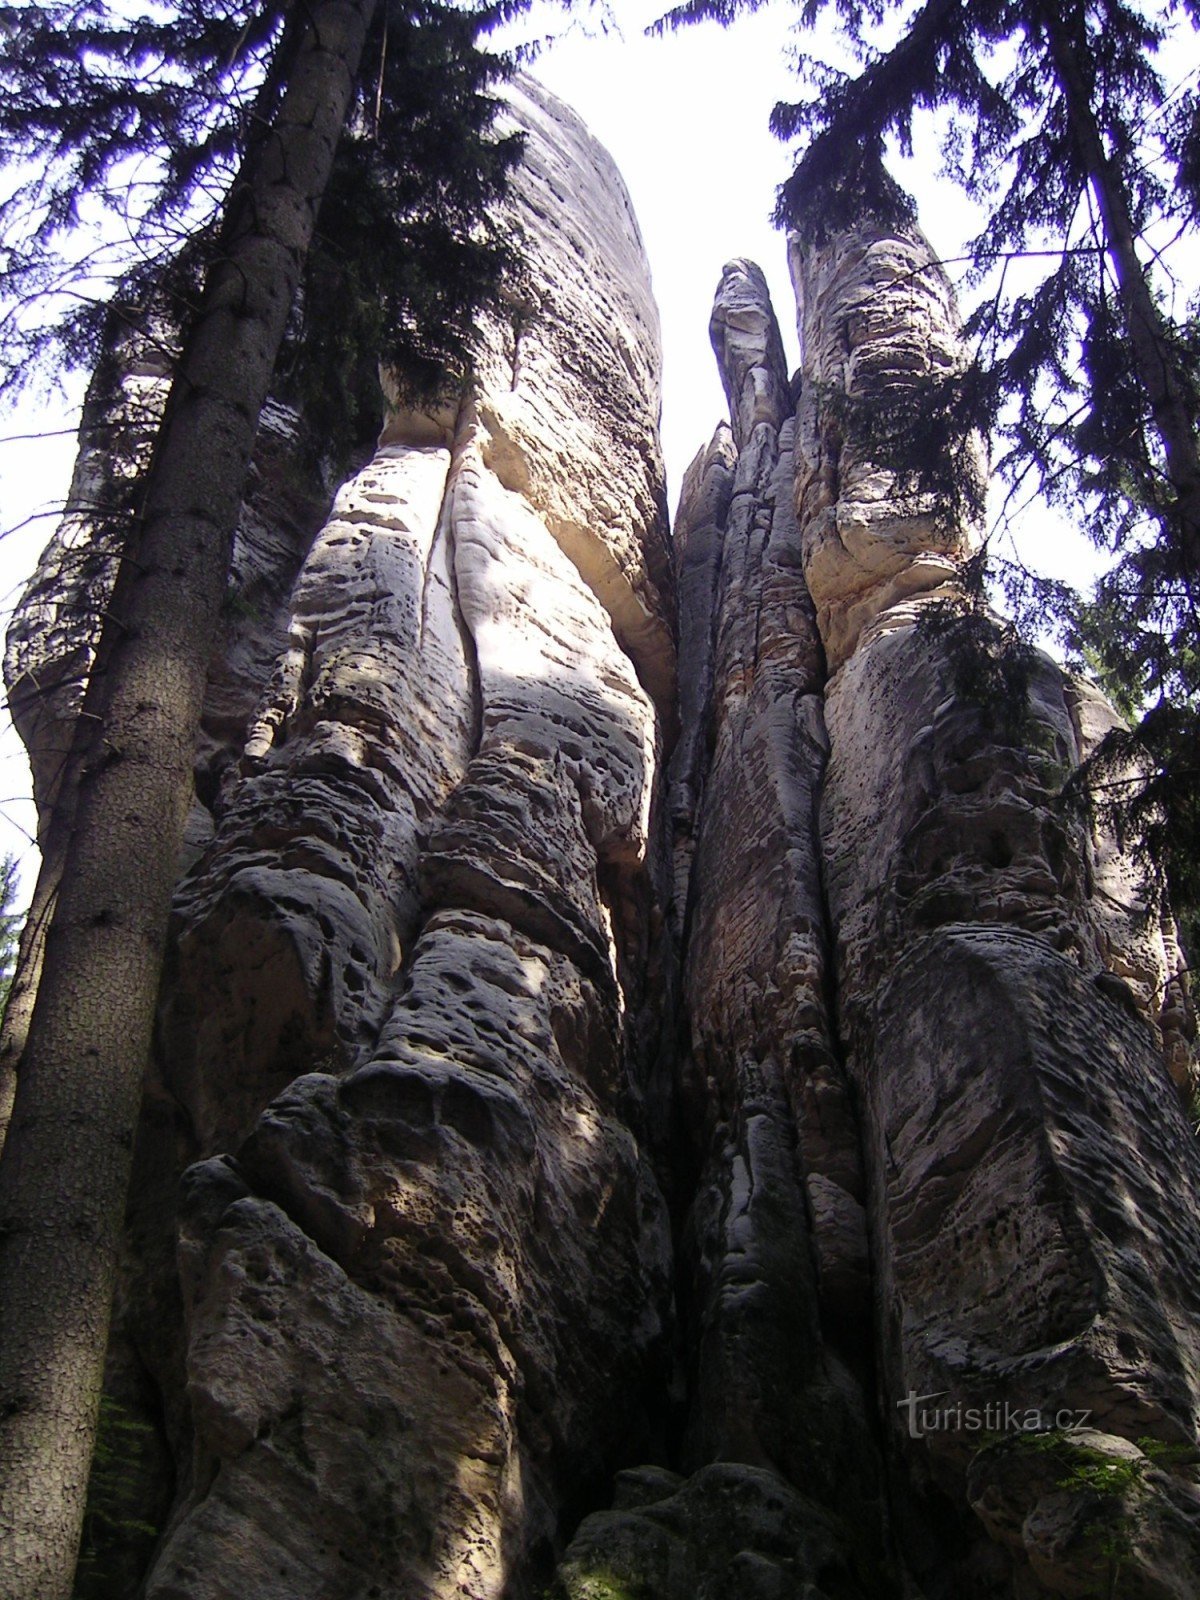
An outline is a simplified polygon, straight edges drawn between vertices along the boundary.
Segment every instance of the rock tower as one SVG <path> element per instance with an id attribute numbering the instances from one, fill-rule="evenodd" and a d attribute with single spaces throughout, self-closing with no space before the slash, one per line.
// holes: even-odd
<path id="1" fill-rule="evenodd" d="M 1062 783 L 1115 720 L 1094 689 L 1038 657 L 1014 721 L 960 691 L 950 642 L 921 617 L 954 603 L 977 530 L 899 480 L 852 404 L 875 393 L 911 406 L 962 359 L 950 288 L 902 206 L 791 244 L 804 362 L 792 379 L 761 273 L 748 261 L 725 267 L 710 328 L 731 412 L 692 465 L 669 537 L 658 452 L 658 324 L 637 227 L 614 167 L 570 111 L 522 80 L 509 113 L 530 138 L 511 204 L 530 251 L 527 297 L 487 325 L 474 388 L 456 410 L 393 413 L 373 458 L 329 499 L 300 457 L 300 418 L 278 405 L 266 417 L 212 672 L 154 1058 L 148 1074 L 109 1382 L 113 1408 L 133 1422 L 126 1520 L 145 1527 L 110 1553 L 109 1594 L 159 1600 L 534 1600 L 953 1600 L 1113 1593 L 1178 1600 L 1200 1593 L 1200 1495 L 1186 1462 L 1200 1413 L 1200 1154 L 1182 1108 L 1191 1026 L 1172 926 L 1150 917 L 1122 844 L 1055 804 Z M 73 516 L 49 548 L 9 638 L 9 689 L 47 807 L 111 568 L 100 531 Z M 152 400 L 158 374 L 130 365 L 118 407 Z"/>

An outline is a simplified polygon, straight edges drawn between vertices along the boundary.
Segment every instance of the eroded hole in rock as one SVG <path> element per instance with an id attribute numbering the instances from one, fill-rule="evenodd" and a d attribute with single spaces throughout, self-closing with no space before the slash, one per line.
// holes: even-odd
<path id="1" fill-rule="evenodd" d="M 153 1449 L 132 1448 L 128 1521 L 148 1524 L 107 1569 L 110 1600 L 291 1599 L 299 1591 L 492 1600 L 814 1596 L 850 1600 L 1085 1593 L 1106 1577 L 1087 1538 L 1042 1538 L 1048 1495 L 1076 1513 L 1114 1472 L 1138 1502 L 1118 1548 L 1132 1593 L 1200 1593 L 1200 1525 L 1194 1482 L 1144 1443 L 1191 1441 L 1200 1411 L 1200 1165 L 1162 1064 L 1190 1082 L 1187 1004 L 1173 1034 L 1146 1013 L 1181 969 L 1173 930 L 1144 913 L 1132 841 L 1061 819 L 1046 770 L 1113 722 L 1099 695 L 1039 661 L 1026 743 L 958 694 L 947 643 L 919 617 L 956 597 L 980 529 L 916 502 L 850 399 L 866 394 L 922 408 L 929 374 L 966 372 L 949 281 L 891 189 L 791 242 L 804 349 L 794 383 L 762 272 L 738 259 L 722 272 L 711 327 L 731 414 L 690 470 L 669 544 L 657 431 L 659 361 L 647 263 L 616 171 L 566 107 L 519 79 L 504 114 L 529 132 L 504 225 L 528 240 L 531 316 L 483 319 L 469 391 L 441 411 L 394 410 L 380 456 L 339 488 L 333 518 L 265 508 L 312 475 L 286 447 L 259 463 L 253 551 L 239 533 L 238 570 L 280 621 L 231 615 L 210 680 L 195 786 L 213 819 L 187 840 L 195 865 L 178 893 L 121 1270 L 113 1351 L 138 1351 L 152 1396 Z M 967 1418 L 1005 1407 L 1095 1421 L 1075 1473 Z M 29 727 L 42 791 L 63 715 Z M 22 672 L 53 572 L 27 602 Z M 66 673 L 79 642 L 54 633 L 45 664 Z"/>

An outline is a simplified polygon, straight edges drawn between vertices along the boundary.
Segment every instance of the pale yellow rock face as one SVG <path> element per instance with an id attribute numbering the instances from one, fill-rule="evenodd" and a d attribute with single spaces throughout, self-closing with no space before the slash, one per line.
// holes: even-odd
<path id="1" fill-rule="evenodd" d="M 528 131 L 527 153 L 512 205 L 513 225 L 537 245 L 538 271 L 506 321 L 496 323 L 482 364 L 478 443 L 484 465 L 532 508 L 609 614 L 616 637 L 660 711 L 670 719 L 675 691 L 672 592 L 657 425 L 661 384 L 657 313 L 636 220 L 613 162 L 575 115 L 524 78 L 509 93 L 514 125 Z"/>
<path id="2" fill-rule="evenodd" d="M 111 1591 L 124 1600 L 1039 1600 L 1112 1591 L 1146 1600 L 1188 1600 L 1200 1583 L 1200 1490 L 1167 1446 L 1194 1441 L 1200 1420 L 1200 1155 L 1177 1092 L 1193 1080 L 1193 1028 L 1173 926 L 1152 916 L 1128 845 L 1057 804 L 1058 790 L 1114 723 L 1111 707 L 1044 656 L 1031 662 L 1018 719 L 966 692 L 945 637 L 920 624 L 935 602 L 956 598 L 976 529 L 908 493 L 846 404 L 885 391 L 912 402 L 961 361 L 952 299 L 923 239 L 895 212 L 794 250 L 805 366 L 791 379 L 762 273 L 747 260 L 725 266 L 710 328 L 731 412 L 688 471 L 672 549 L 662 515 L 656 318 L 638 232 L 613 166 L 571 113 L 522 80 L 508 114 L 530 137 L 509 215 L 526 236 L 529 281 L 488 327 L 473 391 L 439 412 L 394 411 L 374 456 L 319 509 L 290 413 L 268 414 L 210 681 L 192 814 L 138 1143 L 108 1389 L 133 1420 L 144 1512 L 159 1532 Z M 50 800 L 111 574 L 110 544 L 75 516 L 52 545 L 9 643 L 42 802 Z M 1032 1444 L 994 1408 L 1087 1422 L 1086 1432 Z M 155 397 L 155 374 L 138 373 L 116 404 Z M 104 462 L 88 447 L 77 483 L 101 484 Z"/>
<path id="3" fill-rule="evenodd" d="M 145 1372 L 161 1393 L 179 1491 L 144 1591 L 149 1598 L 376 1594 L 497 1600 L 533 1560 L 545 1575 L 562 1503 L 649 1445 L 643 1395 L 666 1385 L 670 1291 L 667 1212 L 637 1127 L 650 1042 L 648 959 L 662 925 L 652 813 L 676 697 L 671 587 L 657 429 L 660 379 L 657 319 L 638 230 L 613 164 L 567 109 L 521 80 L 504 115 L 529 138 L 508 212 L 528 255 L 522 296 L 487 325 L 475 384 L 459 405 L 437 413 L 394 412 L 374 457 L 338 491 L 323 526 L 273 543 L 253 506 L 240 535 L 229 630 L 215 669 L 131 1207 L 130 1259 L 114 1362 L 127 1389 Z M 64 689 L 30 727 L 48 763 L 47 729 L 70 729 L 72 683 L 91 645 L 70 633 L 69 527 L 47 563 L 11 657 L 26 678 L 52 659 Z M 65 619 L 62 640 L 44 625 L 47 604 Z M 286 461 L 270 491 L 286 493 Z"/>
<path id="4" fill-rule="evenodd" d="M 577 790 L 590 839 L 600 861 L 643 864 L 648 846 L 649 810 L 658 757 L 656 712 L 627 655 L 620 649 L 600 600 L 524 498 L 503 487 L 485 465 L 487 443 L 472 429 L 453 481 L 456 592 L 474 648 L 482 708 L 480 753 L 507 745 L 557 761 Z"/>
<path id="5" fill-rule="evenodd" d="M 946 526 L 932 497 L 899 490 L 895 471 L 880 464 L 859 418 L 843 409 L 834 423 L 829 402 L 834 398 L 862 403 L 885 393 L 893 404 L 907 392 L 919 406 L 923 385 L 958 371 L 964 361 L 952 292 L 926 240 L 915 227 L 899 220 L 883 227 L 868 217 L 858 232 L 837 235 L 812 248 L 793 240 L 789 248 L 803 354 L 803 385 L 797 415 L 795 496 L 805 555 L 805 571 L 831 673 L 847 661 L 867 628 L 898 626 L 913 615 L 905 603 L 955 593 L 959 564 L 977 545 L 977 530 L 957 522 Z M 967 450 L 963 473 L 979 473 L 982 464 Z"/>

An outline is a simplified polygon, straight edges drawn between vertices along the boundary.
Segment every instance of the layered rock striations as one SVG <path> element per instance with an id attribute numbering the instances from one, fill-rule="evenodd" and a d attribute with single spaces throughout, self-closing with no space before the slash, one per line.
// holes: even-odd
<path id="1" fill-rule="evenodd" d="M 955 358 L 948 295 L 923 240 L 900 214 L 868 216 L 840 239 L 793 243 L 809 401 L 800 406 L 796 501 L 819 624 L 833 671 L 823 697 L 830 752 L 820 803 L 820 837 L 838 1001 L 839 1045 L 858 1107 L 865 1165 L 881 1397 L 901 1521 L 937 1527 L 945 1506 L 985 1505 L 993 1487 L 978 1435 L 953 1424 L 925 1429 L 906 1404 L 911 1395 L 935 1396 L 932 1411 L 1009 1403 L 1027 1414 L 1088 1416 L 1097 1458 L 1138 1437 L 1186 1445 L 1196 1438 L 1196 1294 L 1189 1269 L 1200 1243 L 1195 1202 L 1198 1152 L 1163 1062 L 1159 1014 L 1176 978 L 1173 942 L 1153 920 L 1117 843 L 1063 813 L 1054 796 L 1102 731 L 1106 714 L 1094 693 L 1042 658 L 1031 667 L 1019 718 L 964 693 L 945 631 L 920 626 L 920 611 L 953 591 L 952 559 L 971 539 L 893 490 L 850 406 L 864 370 L 919 406 L 924 385 Z M 1012 1440 L 995 1446 L 1010 1499 L 983 1522 L 1018 1559 L 1012 1580 L 968 1520 L 959 1523 L 962 1552 L 947 1574 L 946 1550 L 903 1535 L 899 1546 L 930 1593 L 982 1592 L 1034 1576 L 1053 1592 L 1081 1592 L 1103 1566 L 1104 1516 L 1060 1486 L 1011 1469 Z M 838 493 L 813 490 L 833 433 L 841 466 Z M 1138 1571 L 1137 1534 L 1129 1533 L 1124 1565 Z M 844 350 L 840 393 L 828 352 Z"/>
<path id="2" fill-rule="evenodd" d="M 804 356 L 794 417 L 766 285 L 747 262 L 725 268 L 711 327 L 732 417 L 690 469 L 677 536 L 683 728 L 670 789 L 685 994 L 679 1113 L 692 1141 L 696 1192 L 678 1234 L 677 1270 L 690 1400 L 674 1481 L 620 1479 L 617 1507 L 585 1521 L 562 1570 L 573 1598 L 600 1569 L 654 1593 L 1032 1595 L 1100 1593 L 1120 1575 L 1130 1594 L 1186 1595 L 1196 1583 L 1200 1500 L 1191 1474 L 1164 1471 L 1196 1441 L 1197 1149 L 1172 1080 L 1187 1052 L 1171 1021 L 1179 964 L 1171 928 L 1151 915 L 1130 860 L 1116 840 L 1065 812 L 1055 797 L 1113 720 L 1093 690 L 1037 657 L 1015 708 L 981 702 L 964 682 L 952 619 L 969 611 L 958 574 L 976 539 L 956 508 L 916 492 L 883 455 L 861 400 L 914 408 L 961 359 L 951 294 L 925 242 L 899 206 L 838 235 L 792 241 Z M 975 616 L 972 649 L 999 648 L 1000 623 Z"/>
<path id="3" fill-rule="evenodd" d="M 646 1471 L 622 1475 L 616 1505 L 585 1520 L 563 1566 L 562 1586 L 580 1600 L 606 1575 L 618 1593 L 856 1596 L 891 1592 L 884 1549 L 882 1475 L 862 1380 L 868 1355 L 858 1337 L 867 1311 L 862 1175 L 846 1083 L 835 1057 L 816 810 L 826 751 L 820 696 L 825 663 L 803 574 L 792 496 L 793 408 L 779 333 L 758 268 L 740 262 L 727 267 L 712 324 L 733 418 L 692 466 L 677 528 L 682 732 L 671 766 L 668 800 L 676 866 L 674 917 L 684 948 L 683 1017 L 676 1109 L 681 1139 L 676 1279 L 686 1400 L 672 1478 Z"/>
<path id="4" fill-rule="evenodd" d="M 530 138 L 510 206 L 529 253 L 526 284 L 486 325 L 473 389 L 442 413 L 393 412 L 374 457 L 338 491 L 321 526 L 286 415 L 272 416 L 241 535 L 226 637 L 217 643 L 131 1203 L 109 1389 L 145 1439 L 123 1515 L 157 1526 L 138 1556 L 111 1554 L 107 1592 L 167 1600 L 260 1596 L 714 1600 L 1020 1600 L 1104 1592 L 1182 1600 L 1200 1587 L 1200 1494 L 1186 1461 L 1200 1420 L 1200 1157 L 1178 1097 L 1191 1080 L 1191 1024 L 1172 927 L 1151 915 L 1123 844 L 1057 804 L 1062 783 L 1113 723 L 1096 692 L 1039 656 L 1013 709 L 986 703 L 965 686 L 953 626 L 976 531 L 954 501 L 917 492 L 880 448 L 860 402 L 912 409 L 962 360 L 951 292 L 903 205 L 792 243 L 804 366 L 792 380 L 761 272 L 745 261 L 724 269 L 711 329 L 731 412 L 688 473 L 671 548 L 662 515 L 656 318 L 638 232 L 614 168 L 570 112 L 522 81 L 509 113 Z M 109 568 L 69 570 L 79 524 L 68 523 L 31 590 L 8 655 L 44 802 L 73 713 Z M 999 624 L 975 615 L 973 648 L 990 650 Z"/>
<path id="5" fill-rule="evenodd" d="M 955 592 L 960 564 L 974 550 L 979 538 L 968 517 L 946 513 L 938 495 L 915 493 L 904 483 L 907 463 L 887 462 L 870 419 L 873 411 L 905 411 L 908 397 L 918 398 L 961 369 L 963 361 L 951 288 L 921 236 L 907 223 L 908 205 L 884 183 L 879 188 L 895 205 L 889 222 L 874 227 L 866 218 L 861 232 L 815 230 L 809 238 L 791 237 L 789 251 L 805 365 L 797 412 L 795 495 L 804 553 L 805 579 L 814 601 L 831 673 L 842 667 L 872 624 L 897 625 L 907 616 L 901 605 L 910 596 L 918 603 Z M 957 467 L 965 491 L 983 471 L 976 444 L 968 441 Z"/>
<path id="6" fill-rule="evenodd" d="M 225 1594 L 250 1579 L 256 1591 L 496 1596 L 546 1563 L 562 1505 L 644 1437 L 643 1407 L 613 1408 L 614 1391 L 635 1398 L 660 1376 L 669 1303 L 668 1232 L 658 1185 L 627 1118 L 649 886 L 650 823 L 670 677 L 658 462 L 656 319 L 637 232 L 612 166 L 569 113 L 529 85 L 513 93 L 513 116 L 532 135 L 514 206 L 529 251 L 530 301 L 492 329 L 475 388 L 454 417 L 393 416 L 378 455 L 342 492 L 295 585 L 288 642 L 260 704 L 209 848 L 180 888 L 176 968 L 164 1009 L 164 1074 L 207 1161 L 188 1174 L 182 1229 L 187 1379 L 196 1468 L 147 1584 L 148 1596 Z M 561 265 L 574 228 L 588 241 L 600 292 Z M 569 184 L 573 199 L 566 228 L 556 225 Z"/>

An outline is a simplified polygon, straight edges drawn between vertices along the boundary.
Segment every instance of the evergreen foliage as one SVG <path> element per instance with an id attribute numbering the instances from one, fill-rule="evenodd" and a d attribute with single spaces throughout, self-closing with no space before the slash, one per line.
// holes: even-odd
<path id="1" fill-rule="evenodd" d="M 93 370 L 112 340 L 112 311 L 159 336 L 183 325 L 195 304 L 236 170 L 286 88 L 291 0 L 105 4 L 84 0 L 52 0 L 44 6 L 0 5 L 0 147 L 5 151 L 0 217 L 0 399 L 62 363 Z M 522 8 L 523 0 L 464 7 L 447 0 L 390 0 L 376 8 L 352 111 L 306 267 L 303 306 L 284 358 L 284 377 L 312 406 L 314 428 L 335 454 L 378 428 L 383 401 L 376 370 L 381 356 L 407 395 L 422 398 L 462 378 L 470 360 L 474 320 L 480 307 L 498 300 L 505 277 L 517 273 L 518 253 L 491 213 L 522 143 L 491 131 L 499 103 L 489 91 L 511 72 L 511 60 L 483 47 L 484 34 Z"/>
<path id="2" fill-rule="evenodd" d="M 1141 833 L 1157 864 L 1166 868 L 1180 909 L 1200 903 L 1200 790 L 1195 752 L 1200 746 L 1200 459 L 1196 423 L 1200 400 L 1200 318 L 1169 269 L 1174 252 L 1194 247 L 1200 188 L 1200 102 L 1194 76 L 1173 87 L 1164 76 L 1161 49 L 1171 27 L 1200 28 L 1200 5 L 1187 0 L 798 0 L 799 21 L 807 28 L 834 14 L 859 68 L 847 74 L 801 54 L 802 103 L 776 106 L 771 125 L 781 137 L 803 141 L 794 174 L 780 191 L 776 220 L 814 239 L 895 198 L 882 161 L 890 142 L 909 155 L 921 116 L 942 130 L 943 173 L 984 210 L 985 224 L 967 248 L 972 264 L 966 281 L 979 300 L 965 327 L 976 356 L 967 371 L 932 385 L 918 420 L 925 446 L 898 419 L 890 437 L 896 464 L 916 451 L 934 473 L 954 461 L 953 439 L 977 428 L 992 441 L 1012 500 L 1036 492 L 1082 521 L 1113 562 L 1088 603 L 1015 564 L 999 565 L 998 580 L 1019 621 L 1052 622 L 1075 661 L 1088 667 L 1136 724 L 1134 734 L 1112 739 L 1087 772 L 1097 803 Z M 767 0 L 686 0 L 659 27 L 757 10 Z"/>
<path id="3" fill-rule="evenodd" d="M 279 42 L 287 6 L 236 0 L 185 0 L 167 10 L 147 3 L 116 7 L 87 0 L 51 0 L 45 4 L 0 6 L 0 147 L 4 152 L 4 197 L 0 212 L 0 395 L 18 389 L 49 361 L 61 357 L 89 369 L 99 356 L 107 290 L 117 278 L 152 276 L 178 255 L 188 237 L 212 223 L 250 135 L 279 96 L 279 73 L 271 68 L 272 50 Z"/>
<path id="4" fill-rule="evenodd" d="M 512 8 L 468 11 L 439 0 L 394 1 L 376 14 L 358 112 L 342 141 L 308 264 L 290 372 L 310 428 L 334 453 L 377 435 L 385 402 L 378 375 L 381 361 L 403 400 L 422 401 L 463 382 L 469 369 L 479 307 L 494 304 L 521 278 L 519 244 L 498 223 L 494 207 L 522 150 L 522 135 L 495 138 L 491 130 L 499 104 L 487 89 L 511 72 L 511 63 L 480 47 L 480 35 Z"/>
<path id="5" fill-rule="evenodd" d="M 0 1294 L 7 1318 L 0 1350 L 0 1562 L 14 1600 L 67 1600 L 78 1547 L 133 1140 L 214 629 L 225 597 L 232 541 L 260 412 L 279 376 L 289 316 L 308 285 L 307 313 L 355 373 L 380 352 L 362 350 L 362 302 L 344 289 L 360 248 L 358 288 L 377 289 L 401 330 L 383 353 L 399 363 L 400 386 L 426 392 L 460 377 L 474 311 L 508 266 L 509 248 L 477 207 L 500 193 L 518 147 L 490 137 L 495 104 L 484 91 L 506 65 L 475 50 L 479 34 L 509 7 L 472 10 L 436 0 L 286 0 L 260 7 L 129 4 L 113 7 L 85 1 L 0 9 L 0 130 L 7 159 L 0 188 L 0 392 L 12 392 L 35 364 L 59 357 L 87 362 L 104 353 L 108 318 L 127 314 L 141 337 L 159 343 L 173 378 L 135 502 L 60 792 L 48 829 L 39 898 L 55 907 L 33 1003 L 19 1020 L 14 1097 L 0 1096 L 7 1131 L 0 1171 Z M 363 237 L 334 236 L 338 151 L 351 193 L 376 226 Z M 331 337 L 335 285 L 354 314 Z M 337 244 L 337 264 L 322 285 L 317 258 Z M 80 229 L 98 217 L 95 251 L 82 247 Z M 112 218 L 127 224 L 113 271 Z M 387 255 L 396 241 L 430 256 Z"/>

